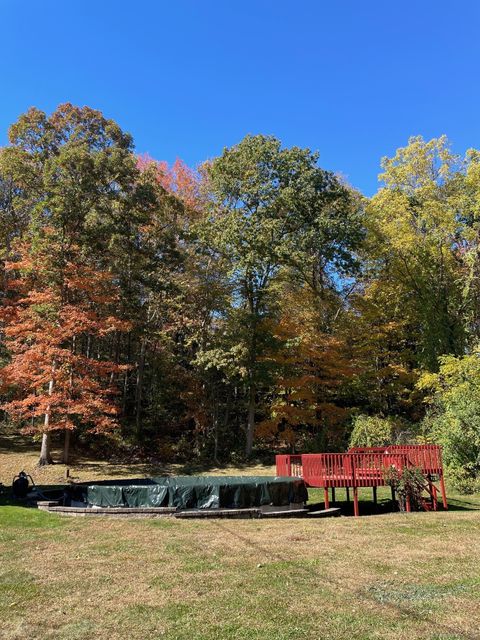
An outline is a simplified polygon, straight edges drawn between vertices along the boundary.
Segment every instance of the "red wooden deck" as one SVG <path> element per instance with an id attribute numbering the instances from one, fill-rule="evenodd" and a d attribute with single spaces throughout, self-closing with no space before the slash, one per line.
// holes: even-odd
<path id="1" fill-rule="evenodd" d="M 405 468 L 419 468 L 425 477 L 426 489 L 431 497 L 433 509 L 437 507 L 437 490 L 433 482 L 439 480 L 444 509 L 447 505 L 443 473 L 441 447 L 434 445 L 392 445 L 384 447 L 351 448 L 347 453 L 292 454 L 276 456 L 277 476 L 295 476 L 302 477 L 308 486 L 324 488 L 326 509 L 329 505 L 329 489 L 334 493 L 335 488 L 340 487 L 344 488 L 353 490 L 354 506 L 354 514 L 359 516 L 358 487 L 373 487 L 375 501 L 377 486 L 386 486 L 385 471 L 393 466 L 401 472 Z M 409 506 L 407 501 L 407 511 Z"/>

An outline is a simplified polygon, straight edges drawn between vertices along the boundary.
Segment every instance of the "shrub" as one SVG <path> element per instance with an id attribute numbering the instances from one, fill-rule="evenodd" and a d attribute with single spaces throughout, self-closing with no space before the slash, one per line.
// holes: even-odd
<path id="1" fill-rule="evenodd" d="M 474 491 L 480 485 L 480 354 L 478 351 L 473 354 L 461 357 L 445 356 L 441 358 L 439 372 L 435 374 L 424 374 L 419 382 L 419 388 L 429 391 L 430 412 L 424 421 L 425 430 L 429 432 L 431 439 L 443 446 L 443 457 L 447 475 L 454 485 L 461 491 L 469 493 Z"/>
<path id="2" fill-rule="evenodd" d="M 397 416 L 393 417 L 371 416 L 360 414 L 354 418 L 353 425 L 353 429 L 350 438 L 350 447 L 372 447 L 384 446 L 390 444 L 406 444 L 418 441 L 419 435 L 419 425 L 412 424 Z"/>
<path id="3" fill-rule="evenodd" d="M 392 442 L 394 427 L 393 421 L 389 418 L 384 418 L 377 416 L 358 415 L 354 420 L 353 425 L 353 429 L 350 440 L 350 447 L 360 447 L 381 446 L 389 444 Z"/>
<path id="4" fill-rule="evenodd" d="M 425 484 L 425 480 L 421 470 L 417 468 L 405 468 L 400 472 L 396 467 L 392 466 L 385 470 L 384 476 L 386 484 L 390 486 L 395 490 L 400 511 L 405 511 L 408 497 L 410 501 L 411 510 L 420 510 L 422 507 L 422 495 Z"/>

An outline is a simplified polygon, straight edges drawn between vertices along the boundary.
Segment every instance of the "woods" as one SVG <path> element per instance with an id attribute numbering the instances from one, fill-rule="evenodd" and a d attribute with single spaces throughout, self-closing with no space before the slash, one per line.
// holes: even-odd
<path id="1" fill-rule="evenodd" d="M 354 432 L 355 444 L 376 444 L 376 438 L 443 443 L 452 478 L 473 489 L 480 471 L 480 431 L 477 425 L 480 245 L 480 152 L 471 149 L 464 158 L 454 155 L 446 137 L 426 141 L 415 136 L 391 158 L 382 159 L 381 189 L 370 199 L 319 165 L 319 154 L 297 147 L 286 148 L 273 136 L 251 135 L 194 170 L 178 160 L 174 165 L 136 154 L 132 138 L 98 111 L 65 103 L 50 115 L 32 107 L 9 130 L 10 144 L 0 150 L 1 334 L 0 373 L 3 425 L 43 437 L 41 463 L 51 462 L 50 435 L 63 438 L 65 462 L 70 448 L 86 446 L 98 434 L 110 434 L 112 444 L 104 450 L 128 446 L 164 460 L 196 459 L 219 462 L 283 451 L 342 450 Z M 467 446 L 463 429 L 472 430 Z"/>

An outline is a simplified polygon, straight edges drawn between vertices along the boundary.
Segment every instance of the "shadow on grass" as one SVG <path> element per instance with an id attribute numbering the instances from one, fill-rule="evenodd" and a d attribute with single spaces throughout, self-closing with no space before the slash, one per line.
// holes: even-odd
<path id="1" fill-rule="evenodd" d="M 169 475 L 199 475 L 214 471 L 219 471 L 232 469 L 232 465 L 220 465 L 212 463 L 195 464 L 189 463 L 133 462 L 113 461 L 115 462 L 108 461 L 101 463 L 78 456 L 73 458 L 68 466 L 74 467 L 76 472 L 97 474 L 101 474 L 108 478 L 124 478 L 133 475 L 151 477 Z M 257 467 L 261 473 L 263 466 L 266 472 L 265 475 L 271 475 L 271 465 L 250 461 L 252 462 L 241 464 L 235 463 L 235 475 L 241 475 L 241 472 L 251 470 L 252 466 Z"/>
<path id="2" fill-rule="evenodd" d="M 380 500 L 376 506 L 373 501 L 359 500 L 359 508 L 360 516 L 365 516 L 378 515 L 392 513 L 399 513 L 399 508 L 397 503 L 390 500 Z M 480 504 L 456 499 L 448 499 L 448 511 L 455 512 L 464 512 L 480 510 Z M 343 516 L 353 516 L 353 502 L 339 501 L 334 502 L 330 501 L 330 507 L 339 507 Z M 439 502 L 437 512 L 446 512 L 441 502 Z"/>
<path id="3" fill-rule="evenodd" d="M 33 446 L 32 444 L 32 440 L 21 435 L 16 434 L 12 434 L 8 433 L 0 433 L 0 453 L 12 453 L 31 454 Z"/>
<path id="4" fill-rule="evenodd" d="M 455 498 L 451 498 L 453 499 L 448 499 L 448 506 L 450 511 L 463 511 L 480 510 L 480 504 L 477 502 L 473 502 L 466 500 L 462 500 Z"/>

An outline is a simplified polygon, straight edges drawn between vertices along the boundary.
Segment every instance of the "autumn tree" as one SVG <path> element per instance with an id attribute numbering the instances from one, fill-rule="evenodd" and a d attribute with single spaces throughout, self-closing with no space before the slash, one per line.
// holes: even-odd
<path id="1" fill-rule="evenodd" d="M 341 304 L 341 300 L 332 295 L 319 297 L 315 291 L 305 285 L 295 288 L 289 283 L 283 285 L 281 293 L 281 312 L 273 330 L 282 347 L 271 354 L 276 364 L 277 375 L 266 399 L 265 417 L 257 426 L 257 436 L 275 447 L 287 447 L 292 451 L 313 448 L 324 450 L 339 450 L 345 443 L 345 429 L 349 411 L 342 399 L 342 387 L 355 373 L 355 365 L 350 359 L 349 349 L 341 335 L 332 332 L 328 319 L 336 305 Z"/>
<path id="2" fill-rule="evenodd" d="M 452 153 L 445 137 L 425 141 L 420 137 L 410 138 L 408 146 L 397 150 L 395 155 L 382 161 L 383 173 L 379 176 L 384 185 L 372 199 L 368 207 L 367 225 L 369 229 L 369 251 L 365 265 L 365 273 L 370 281 L 382 280 L 382 290 L 390 288 L 404 319 L 408 319 L 416 338 L 416 357 L 419 365 L 435 370 L 438 357 L 445 353 L 460 354 L 466 346 L 465 317 L 466 303 L 462 279 L 464 274 L 464 242 L 468 233 L 464 218 L 465 195 L 464 166 L 462 160 Z"/>
<path id="3" fill-rule="evenodd" d="M 147 224 L 156 205 L 156 197 L 151 184 L 141 180 L 131 136 L 122 131 L 115 122 L 104 117 L 100 112 L 88 107 L 77 107 L 68 103 L 59 106 L 50 116 L 34 107 L 22 115 L 9 131 L 10 145 L 0 150 L 0 173 L 8 186 L 6 205 L 3 214 L 10 223 L 12 237 L 27 235 L 34 250 L 37 237 L 51 238 L 59 255 L 67 255 L 70 247 L 75 246 L 89 257 L 94 269 L 112 271 L 120 292 L 120 313 L 124 319 L 131 320 L 142 299 L 141 275 L 143 250 L 141 233 L 142 225 Z M 125 349 L 130 352 L 127 359 L 134 363 L 136 358 L 131 348 L 129 334 L 124 339 L 122 333 L 114 333 L 106 339 L 98 340 L 92 335 L 89 339 L 89 350 L 95 349 L 108 358 L 120 363 Z"/>
<path id="4" fill-rule="evenodd" d="M 205 302 L 213 299 L 218 292 L 212 285 L 202 286 L 204 275 L 210 267 L 195 244 L 192 229 L 202 205 L 197 175 L 178 159 L 172 166 L 143 155 L 138 161 L 140 183 L 152 187 L 156 203 L 151 207 L 148 220 L 140 229 L 139 243 L 141 250 L 136 257 L 132 279 L 137 285 L 137 291 L 129 298 L 134 326 L 132 338 L 140 343 L 135 385 L 135 422 L 136 436 L 141 439 L 155 438 L 160 430 L 169 438 L 179 431 L 188 431 L 191 424 L 200 429 L 205 425 L 202 395 L 199 391 L 202 386 L 191 363 L 195 355 L 195 345 L 202 341 L 202 336 L 210 327 L 209 311 L 204 309 Z"/>
<path id="5" fill-rule="evenodd" d="M 1 310 L 2 328 L 11 359 L 0 371 L 2 386 L 13 389 L 14 398 L 1 407 L 27 432 L 43 434 L 39 465 L 51 464 L 50 437 L 51 431 L 63 431 L 66 435 L 63 461 L 68 462 L 69 433 L 83 426 L 91 433 L 106 432 L 117 426 L 117 409 L 114 402 L 116 378 L 123 368 L 119 365 L 101 358 L 99 353 L 91 349 L 91 338 L 103 338 L 113 332 L 124 331 L 129 327 L 115 315 L 119 289 L 114 285 L 111 273 L 94 268 L 79 248 L 73 245 L 64 253 L 51 232 L 46 230 L 33 247 L 30 242 L 19 245 L 17 259 L 6 264 L 7 272 L 12 275 L 8 280 L 7 295 Z"/>
<path id="6" fill-rule="evenodd" d="M 230 352 L 236 353 L 237 373 L 243 375 L 246 392 L 246 454 L 251 455 L 255 429 L 255 416 L 258 394 L 268 382 L 269 369 L 263 355 L 272 348 L 271 319 L 277 304 L 270 284 L 282 268 L 288 266 L 294 274 L 316 289 L 328 286 L 332 268 L 347 271 L 352 262 L 352 248 L 361 236 L 358 210 L 349 191 L 336 177 L 317 166 L 318 155 L 309 150 L 296 147 L 282 149 L 280 140 L 260 135 L 247 137 L 237 145 L 224 151 L 222 156 L 205 165 L 206 186 L 210 197 L 204 237 L 214 253 L 227 259 L 231 291 L 230 324 L 236 327 L 231 333 L 237 336 L 236 343 L 230 346 Z M 213 350 L 214 357 L 218 357 L 218 352 Z"/>

